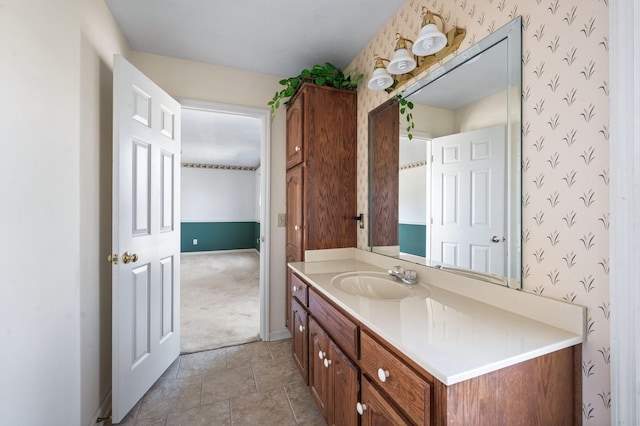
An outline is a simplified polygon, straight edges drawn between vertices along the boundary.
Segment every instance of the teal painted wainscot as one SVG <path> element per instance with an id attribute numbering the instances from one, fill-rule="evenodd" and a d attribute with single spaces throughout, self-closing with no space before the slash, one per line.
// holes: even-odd
<path id="1" fill-rule="evenodd" d="M 253 249 L 259 250 L 260 246 L 258 242 L 260 231 L 260 222 L 181 222 L 181 252 L 219 251 L 226 250 Z M 194 240 L 197 240 L 197 244 L 194 244 Z"/>
<path id="2" fill-rule="evenodd" d="M 400 252 L 410 254 L 417 256 L 424 257 L 426 256 L 426 225 L 405 224 L 399 223 L 399 238 Z"/>

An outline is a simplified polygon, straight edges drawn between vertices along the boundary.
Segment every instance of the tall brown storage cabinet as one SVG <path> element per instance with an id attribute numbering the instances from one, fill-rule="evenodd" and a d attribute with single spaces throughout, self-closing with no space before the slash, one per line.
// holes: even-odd
<path id="1" fill-rule="evenodd" d="M 287 262 L 304 261 L 304 250 L 356 247 L 357 222 L 352 219 L 356 214 L 356 131 L 357 96 L 355 92 L 323 87 L 305 83 L 293 97 L 287 110 L 286 187 L 287 192 L 286 249 Z M 291 331 L 290 313 L 291 283 L 287 281 L 287 325 Z"/>

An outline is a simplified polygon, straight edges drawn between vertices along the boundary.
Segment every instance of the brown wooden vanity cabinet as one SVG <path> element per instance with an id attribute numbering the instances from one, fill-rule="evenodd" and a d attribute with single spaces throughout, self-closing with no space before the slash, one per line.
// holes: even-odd
<path id="1" fill-rule="evenodd" d="M 357 222 L 352 219 L 356 214 L 356 92 L 318 86 L 306 82 L 292 98 L 287 110 L 286 189 L 286 262 L 304 261 L 304 250 L 356 247 Z M 286 297 L 287 327 L 293 333 L 290 321 L 290 284 L 288 280 Z"/>
<path id="2" fill-rule="evenodd" d="M 291 300 L 291 317 L 293 333 L 292 334 L 292 347 L 293 359 L 301 374 L 306 383 L 308 383 L 308 356 L 309 352 L 308 341 L 308 315 L 305 309 L 300 305 L 296 299 Z"/>
<path id="3" fill-rule="evenodd" d="M 407 366 L 401 359 L 397 357 L 386 347 L 366 332 L 362 332 L 360 341 L 361 347 L 361 357 L 360 364 L 363 374 L 367 374 L 378 387 L 389 396 L 389 399 L 402 409 L 410 419 L 421 425 L 431 425 L 431 391 L 433 378 L 429 376 L 429 380 L 419 375 Z"/>
<path id="4" fill-rule="evenodd" d="M 309 388 L 312 396 L 326 421 L 330 425 L 357 425 L 358 419 L 356 408 L 358 396 L 359 371 L 356 365 L 347 357 L 319 324 L 311 316 L 309 320 L 309 340 L 310 344 L 309 359 Z"/>
<path id="5" fill-rule="evenodd" d="M 396 348 L 388 343 L 365 325 L 360 323 L 291 271 L 291 299 L 293 323 L 304 336 L 294 336 L 293 345 L 294 359 L 308 383 L 311 393 L 326 421 L 331 425 L 413 425 L 488 425 L 505 424 L 540 425 L 544 424 L 581 425 L 581 344 L 563 349 L 447 386 L 435 378 Z M 306 339 L 308 350 L 305 359 L 304 348 Z"/>
<path id="6" fill-rule="evenodd" d="M 388 403 L 386 399 L 369 381 L 366 377 L 362 377 L 361 384 L 361 397 L 359 403 L 357 403 L 357 410 L 361 415 L 361 426 L 390 426 L 411 425 L 392 405 Z"/>

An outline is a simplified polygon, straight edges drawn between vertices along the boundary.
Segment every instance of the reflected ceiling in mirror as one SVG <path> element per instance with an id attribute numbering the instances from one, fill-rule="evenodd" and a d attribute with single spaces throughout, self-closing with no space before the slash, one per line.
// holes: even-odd
<path id="1" fill-rule="evenodd" d="M 395 98 L 369 113 L 370 149 L 370 249 L 375 252 L 397 257 L 515 288 L 521 288 L 521 19 L 517 18 L 433 71 L 404 91 L 401 96 L 415 105 L 412 111 L 415 127 L 412 140 L 398 130 L 406 123 L 399 113 L 398 103 Z"/>

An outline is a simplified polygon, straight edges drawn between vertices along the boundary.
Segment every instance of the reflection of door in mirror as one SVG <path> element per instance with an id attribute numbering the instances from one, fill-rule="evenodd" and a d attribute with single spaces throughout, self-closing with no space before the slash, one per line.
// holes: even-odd
<path id="1" fill-rule="evenodd" d="M 467 132 L 460 133 L 433 139 L 432 192 L 431 260 L 433 265 L 449 266 L 506 276 L 505 261 L 505 174 L 504 169 L 506 149 L 505 130 L 504 125 L 500 125 Z"/>
<path id="2" fill-rule="evenodd" d="M 397 255 L 399 246 L 398 237 L 398 175 L 399 153 L 398 137 L 399 133 L 399 107 L 395 97 L 369 113 L 370 134 L 374 135 L 371 141 L 373 148 L 369 150 L 370 184 L 370 205 L 381 206 L 373 212 L 369 228 L 370 236 L 370 245 L 375 251 L 386 254 Z M 376 116 L 376 120 L 372 120 L 372 116 Z"/>

